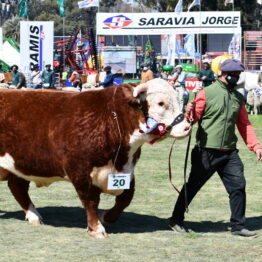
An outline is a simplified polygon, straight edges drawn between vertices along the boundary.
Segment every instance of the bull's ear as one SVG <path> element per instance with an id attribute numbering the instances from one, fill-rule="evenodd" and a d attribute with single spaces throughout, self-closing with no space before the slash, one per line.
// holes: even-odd
<path id="1" fill-rule="evenodd" d="M 137 98 L 133 96 L 133 86 L 129 84 L 125 83 L 124 85 L 123 83 L 123 91 L 125 96 L 128 100 L 128 104 L 131 106 L 135 107 L 139 107 L 140 105 L 140 100 Z"/>
<path id="2" fill-rule="evenodd" d="M 144 84 L 139 84 L 138 86 L 134 88 L 133 96 L 136 97 L 138 97 L 141 93 L 145 93 L 148 89 L 148 87 L 147 83 L 142 83 Z"/>

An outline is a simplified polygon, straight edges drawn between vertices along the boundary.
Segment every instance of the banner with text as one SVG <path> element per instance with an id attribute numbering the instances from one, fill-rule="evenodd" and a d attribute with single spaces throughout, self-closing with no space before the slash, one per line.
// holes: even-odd
<path id="1" fill-rule="evenodd" d="M 174 12 L 162 13 L 97 13 L 97 35 L 151 35 L 174 34 L 232 34 L 241 32 L 241 19 L 239 11 L 232 12 L 228 11 L 223 12 L 183 12 L 178 15 Z"/>
<path id="2" fill-rule="evenodd" d="M 44 70 L 45 65 L 49 64 L 53 65 L 53 50 L 54 28 L 54 22 L 30 21 L 20 21 L 20 52 L 21 62 L 20 67 L 22 72 L 29 72 L 34 69 L 35 64 L 39 66 L 40 71 Z"/>

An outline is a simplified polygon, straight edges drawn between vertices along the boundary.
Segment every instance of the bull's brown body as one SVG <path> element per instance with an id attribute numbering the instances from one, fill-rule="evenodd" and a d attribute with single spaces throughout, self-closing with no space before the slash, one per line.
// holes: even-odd
<path id="1" fill-rule="evenodd" d="M 88 214 L 88 219 L 92 221 L 92 213 L 93 205 L 98 205 L 100 189 L 92 184 L 90 174 L 93 168 L 105 166 L 111 160 L 115 158 L 120 142 L 121 146 L 115 166 L 116 170 L 120 172 L 127 161 L 129 148 L 129 137 L 138 125 L 138 120 L 144 116 L 139 109 L 131 105 L 132 87 L 128 85 L 114 87 L 99 91 L 93 91 L 81 93 L 38 91 L 22 91 L 4 90 L 0 92 L 0 156 L 4 157 L 7 153 L 12 156 L 16 170 L 27 176 L 26 180 L 5 169 L 1 169 L 1 176 L 8 179 L 8 184 L 13 194 L 26 213 L 31 203 L 28 193 L 29 180 L 34 180 L 38 186 L 47 185 L 54 180 L 45 180 L 45 178 L 58 178 L 56 180 L 71 180 Z M 117 219 L 119 214 L 129 203 L 133 194 L 134 180 L 130 189 L 119 196 L 114 211 L 108 213 L 104 219 L 112 222 Z M 96 226 L 96 222 L 88 221 L 89 229 L 93 230 Z M 121 138 L 116 125 L 119 124 L 121 132 Z M 117 118 L 115 120 L 113 111 L 116 112 Z M 31 179 L 35 176 L 39 179 Z M 135 155 L 134 162 L 138 155 Z"/>
<path id="2" fill-rule="evenodd" d="M 88 228 L 92 236 L 101 238 L 107 235 L 100 221 L 114 222 L 132 199 L 134 191 L 134 176 L 133 171 L 140 154 L 141 144 L 156 138 L 156 136 L 140 132 L 140 124 L 145 125 L 147 115 L 154 118 L 158 123 L 169 125 L 180 112 L 176 93 L 166 81 L 159 79 L 155 79 L 134 89 L 131 85 L 125 84 L 101 90 L 78 93 L 73 92 L 0 90 L 0 180 L 8 180 L 8 185 L 12 193 L 25 212 L 27 220 L 34 225 L 42 222 L 41 216 L 35 208 L 28 194 L 28 190 L 30 181 L 35 182 L 37 186 L 47 186 L 56 181 L 68 181 L 73 184 L 86 211 Z M 131 182 L 129 190 L 117 189 L 112 190 L 107 188 L 108 177 L 109 173 L 131 173 Z M 114 207 L 98 217 L 97 212 L 101 192 L 116 195 L 116 201 Z M 183 137 L 189 134 L 189 123 L 183 122 L 170 130 L 170 136 Z"/>

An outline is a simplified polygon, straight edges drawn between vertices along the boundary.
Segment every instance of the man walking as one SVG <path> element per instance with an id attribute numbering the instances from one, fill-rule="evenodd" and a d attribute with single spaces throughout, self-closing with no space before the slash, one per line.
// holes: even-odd
<path id="1" fill-rule="evenodd" d="M 239 157 L 237 147 L 236 149 L 237 138 L 235 134 L 235 125 L 236 125 L 247 146 L 251 151 L 255 152 L 258 160 L 262 161 L 262 150 L 254 131 L 248 119 L 248 115 L 245 108 L 243 96 L 236 91 L 235 87 L 241 72 L 244 68 L 240 61 L 234 59 L 230 59 L 223 62 L 221 66 L 222 74 L 215 83 L 205 88 L 198 93 L 193 103 L 188 104 L 186 112 L 188 117 L 193 115 L 194 122 L 198 122 L 198 128 L 196 136 L 196 145 L 192 152 L 191 158 L 192 166 L 188 181 L 186 184 L 186 201 L 185 200 L 185 184 L 181 191 L 175 206 L 169 225 L 171 229 L 177 232 L 183 233 L 187 232 L 183 223 L 186 206 L 185 202 L 189 204 L 200 189 L 216 171 L 218 173 L 229 195 L 231 214 L 230 222 L 232 234 L 249 237 L 256 235 L 244 227 L 246 200 L 244 171 L 243 163 Z"/>

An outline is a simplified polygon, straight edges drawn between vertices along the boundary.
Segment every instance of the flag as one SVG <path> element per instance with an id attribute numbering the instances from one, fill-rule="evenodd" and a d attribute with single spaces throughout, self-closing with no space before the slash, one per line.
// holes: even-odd
<path id="1" fill-rule="evenodd" d="M 153 49 L 150 39 L 148 39 L 145 46 L 145 55 L 144 62 L 150 62 L 150 55 Z"/>
<path id="2" fill-rule="evenodd" d="M 64 7 L 64 0 L 57 0 L 57 3 L 59 7 L 59 14 L 60 16 L 64 16 L 64 10 L 65 12 Z"/>
<path id="3" fill-rule="evenodd" d="M 240 44 L 241 38 L 239 33 L 235 34 L 234 34 L 231 41 L 229 45 L 228 52 L 229 54 L 233 55 L 234 59 L 241 60 L 240 53 Z"/>
<path id="4" fill-rule="evenodd" d="M 82 1 L 79 1 L 78 4 L 79 8 L 86 8 L 95 7 L 99 7 L 99 0 L 86 0 Z"/>
<path id="5" fill-rule="evenodd" d="M 177 55 L 180 59 L 179 50 L 179 40 L 178 42 L 176 34 L 170 34 L 172 35 L 167 35 L 167 45 L 168 49 L 167 56 L 167 65 L 175 65 L 175 59 Z"/>
<path id="6" fill-rule="evenodd" d="M 225 0 L 224 4 L 225 4 L 226 7 L 228 3 L 232 3 L 233 5 L 234 1 L 235 0 Z"/>
<path id="7" fill-rule="evenodd" d="M 188 11 L 193 7 L 197 5 L 201 5 L 201 0 L 195 0 L 189 5 L 188 10 Z"/>
<path id="8" fill-rule="evenodd" d="M 183 0 L 179 0 L 175 8 L 174 12 L 179 15 L 183 10 Z"/>
<path id="9" fill-rule="evenodd" d="M 18 6 L 19 12 L 19 16 L 22 17 L 26 17 L 28 16 L 28 12 L 27 3 L 29 1 L 25 0 L 19 0 Z"/>
<path id="10" fill-rule="evenodd" d="M 195 57 L 195 51 L 196 53 L 195 46 L 195 35 L 193 34 L 187 34 L 184 38 L 184 48 L 186 52 L 187 55 L 191 57 Z"/>

